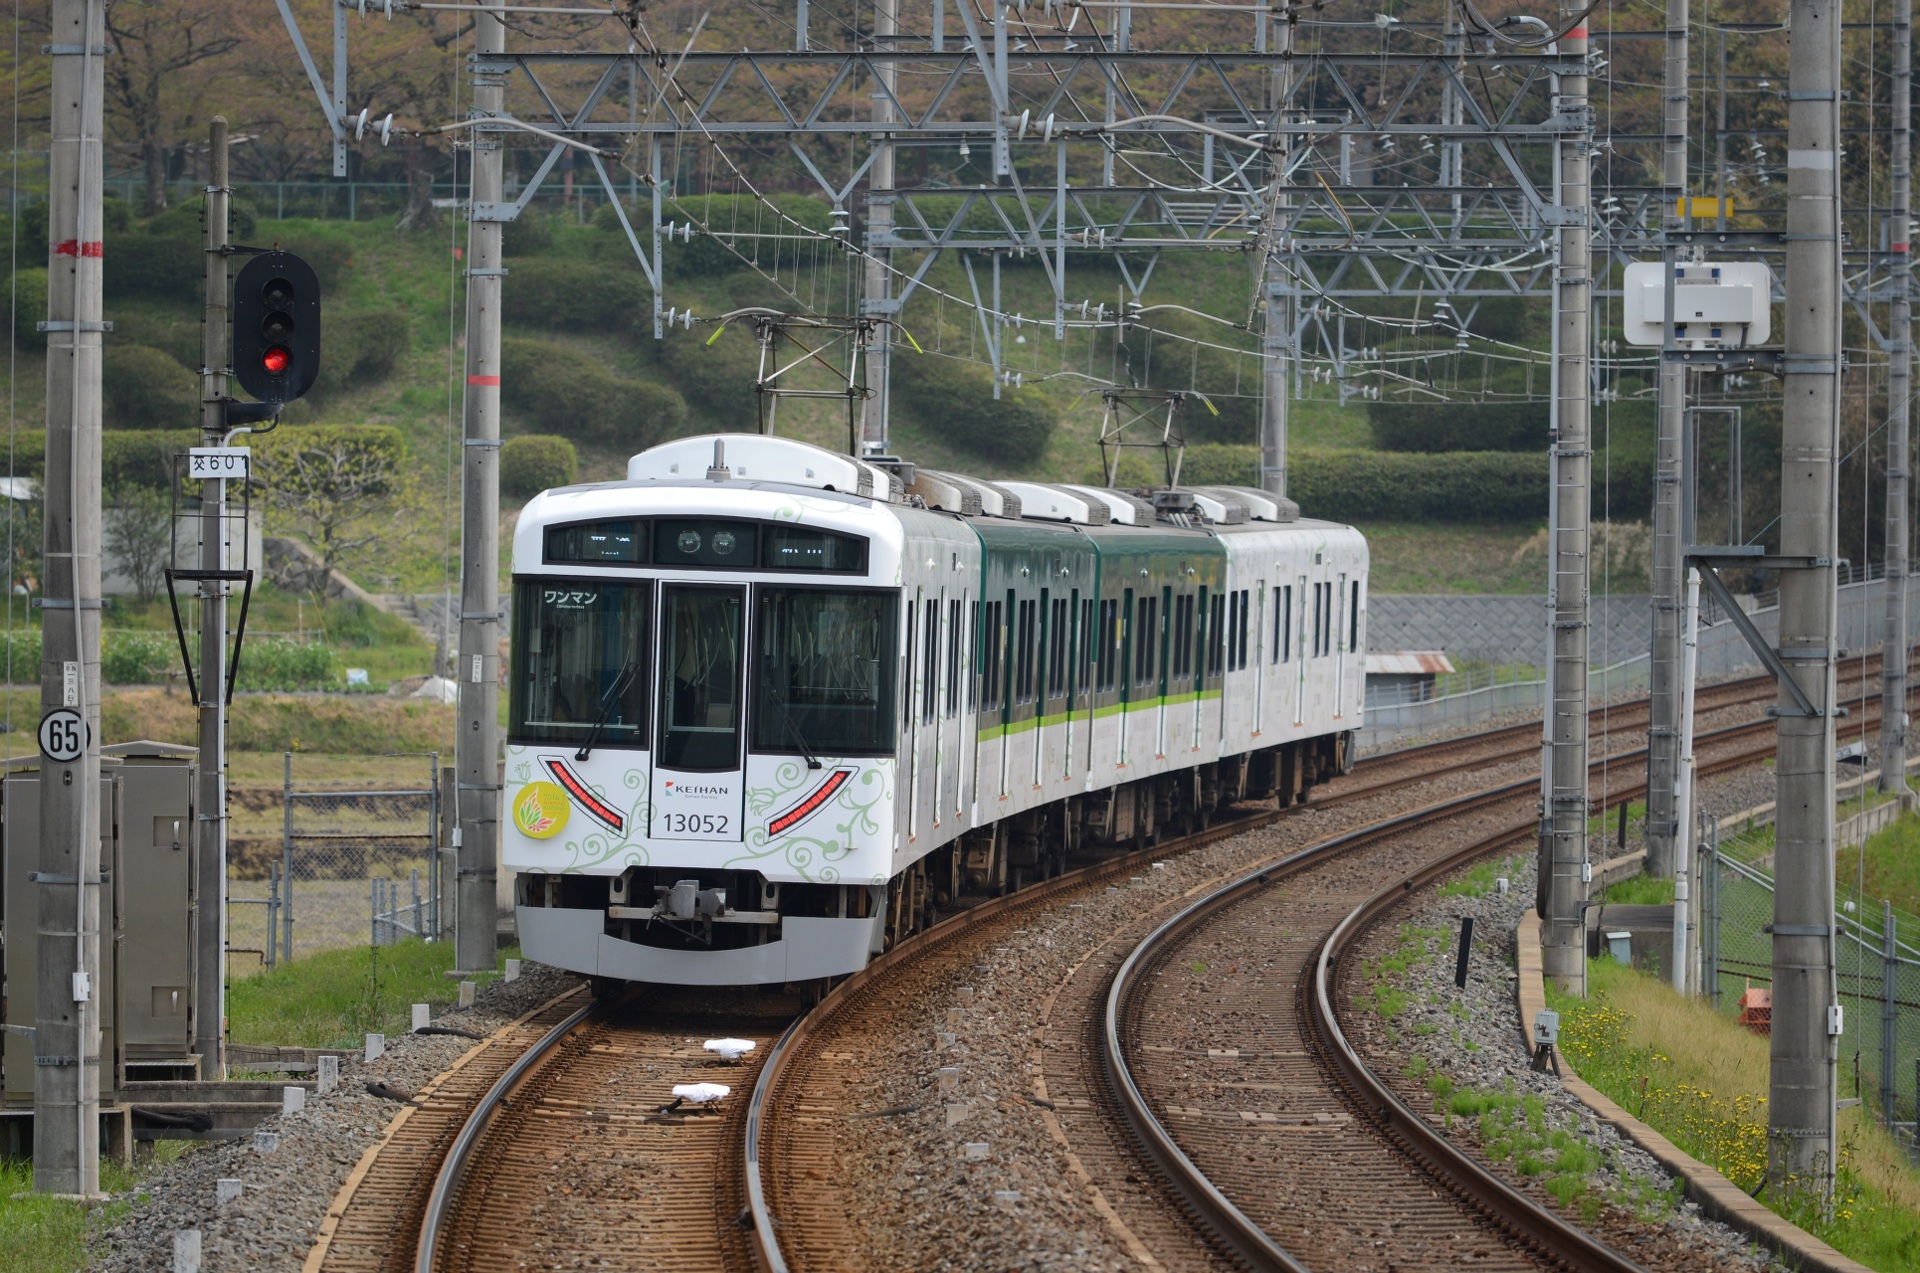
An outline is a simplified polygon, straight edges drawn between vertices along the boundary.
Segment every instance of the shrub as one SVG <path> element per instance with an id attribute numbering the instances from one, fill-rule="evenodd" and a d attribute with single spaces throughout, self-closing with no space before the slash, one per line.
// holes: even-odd
<path id="1" fill-rule="evenodd" d="M 194 372 L 202 363 L 201 323 L 198 313 L 182 310 L 175 313 L 151 312 L 128 308 L 117 312 L 114 319 L 115 331 L 107 337 L 106 357 L 111 361 L 115 345 L 144 345 L 162 350 L 182 366 Z"/>
<path id="2" fill-rule="evenodd" d="M 572 484 L 577 478 L 577 453 L 573 443 L 562 437 L 550 435 L 525 435 L 508 440 L 502 449 L 500 464 L 500 485 L 503 493 L 518 498 L 530 498 L 543 490 Z"/>
<path id="3" fill-rule="evenodd" d="M 14 298 L 14 342 L 19 349 L 30 351 L 44 350 L 46 346 L 46 334 L 37 329 L 37 324 L 45 318 L 48 283 L 48 272 L 43 268 L 19 270 L 14 277 L 16 290 Z"/>
<path id="4" fill-rule="evenodd" d="M 178 640 L 170 633 L 110 629 L 103 634 L 101 676 L 109 685 L 129 685 L 162 682 L 179 664 Z"/>
<path id="5" fill-rule="evenodd" d="M 502 225 L 502 252 L 509 257 L 520 257 L 542 253 L 551 249 L 553 238 L 552 219 L 527 207 L 516 218 Z"/>
<path id="6" fill-rule="evenodd" d="M 1433 455 L 1362 451 L 1300 450 L 1291 455 L 1288 493 L 1307 515 L 1342 521 L 1368 520 L 1463 522 L 1532 521 L 1546 516 L 1548 475 L 1545 453 L 1458 452 Z"/>
<path id="7" fill-rule="evenodd" d="M 39 679 L 42 647 L 39 619 L 16 613 L 12 630 L 0 630 L 0 673 L 4 674 L 6 684 L 34 683 Z M 23 613 L 26 609 L 23 603 L 20 608 Z"/>
<path id="8" fill-rule="evenodd" d="M 378 310 L 346 313 L 322 330 L 322 375 L 329 373 L 336 387 L 376 383 L 392 375 L 412 345 L 411 323 L 407 314 L 399 310 Z"/>
<path id="9" fill-rule="evenodd" d="M 196 431 L 135 430 L 105 432 L 102 437 L 102 460 L 103 488 L 112 490 L 131 485 L 165 489 L 169 482 L 171 456 L 200 442 Z M 37 480 L 45 474 L 45 432 L 37 428 L 18 430 L 13 439 L 13 474 Z M 4 464 L 5 438 L 0 436 L 0 464 Z"/>
<path id="10" fill-rule="evenodd" d="M 149 231 L 173 234 L 191 233 L 196 239 L 201 236 L 206 199 L 203 195 L 185 200 L 146 220 L 143 224 Z M 253 239 L 258 231 L 258 215 L 249 200 L 231 196 L 228 201 L 228 225 L 229 241 L 245 243 Z"/>
<path id="11" fill-rule="evenodd" d="M 1370 402 L 1366 409 L 1375 446 L 1383 450 L 1401 452 L 1494 451 L 1544 451 L 1548 443 L 1549 409 L 1547 402 L 1448 402 L 1410 403 Z"/>
<path id="12" fill-rule="evenodd" d="M 686 419 L 686 405 L 680 394 L 666 385 L 617 377 L 591 354 L 557 343 L 518 338 L 502 340 L 502 393 L 504 405 L 516 415 L 549 433 L 600 444 L 638 449 L 679 431 Z"/>
<path id="13" fill-rule="evenodd" d="M 690 400 L 736 422 L 733 427 L 747 428 L 757 415 L 754 384 L 759 372 L 760 351 L 751 326 L 740 321 L 716 337 L 711 330 L 671 330 L 664 341 L 652 342 L 681 392 Z"/>
<path id="14" fill-rule="evenodd" d="M 107 427 L 139 430 L 194 427 L 201 411 L 199 377 L 164 351 L 150 346 L 115 344 L 104 349 L 102 372 L 102 387 Z"/>
<path id="15" fill-rule="evenodd" d="M 645 338 L 651 340 L 651 293 L 640 271 L 616 269 L 591 261 L 564 258 L 527 260 L 512 265 L 503 283 L 502 317 L 516 325 L 624 334 L 646 320 Z"/>
<path id="16" fill-rule="evenodd" d="M 991 373 L 968 363 L 930 355 L 912 355 L 900 350 L 891 361 L 895 399 L 925 427 L 960 449 L 1002 461 L 1018 462 L 1035 460 L 1045 452 L 1057 422 L 1043 396 L 1035 390 L 1003 388 L 1001 398 L 994 400 Z"/>
<path id="17" fill-rule="evenodd" d="M 344 679 L 343 667 L 331 646 L 319 643 L 299 643 L 283 638 L 248 640 L 241 651 L 240 669 L 235 684 L 241 690 L 289 690 L 338 688 Z"/>

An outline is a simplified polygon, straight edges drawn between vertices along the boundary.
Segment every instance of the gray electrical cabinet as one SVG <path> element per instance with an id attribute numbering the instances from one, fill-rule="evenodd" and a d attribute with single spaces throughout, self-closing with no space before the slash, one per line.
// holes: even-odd
<path id="1" fill-rule="evenodd" d="M 194 832 L 195 749 L 142 741 L 102 748 L 102 964 L 99 991 L 103 1004 L 101 1056 L 113 1060 L 101 1073 L 101 1101 L 109 1105 L 127 1078 L 198 1078 L 198 1059 L 193 1052 L 193 959 L 196 912 L 193 885 L 197 838 Z M 0 868 L 7 1025 L 33 1027 L 36 1015 L 37 898 L 33 879 L 39 856 L 38 757 L 10 760 L 0 792 Z M 29 1036 L 7 1031 L 0 1045 L 1 1100 L 9 1107 L 32 1106 L 35 1067 Z"/>

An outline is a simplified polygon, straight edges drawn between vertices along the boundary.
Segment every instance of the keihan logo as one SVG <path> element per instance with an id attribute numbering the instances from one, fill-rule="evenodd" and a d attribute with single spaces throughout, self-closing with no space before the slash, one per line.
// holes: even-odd
<path id="1" fill-rule="evenodd" d="M 670 794 L 693 796 L 725 796 L 729 794 L 729 789 L 719 785 L 678 783 L 670 779 L 663 784 Z"/>
<path id="2" fill-rule="evenodd" d="M 554 782 L 536 781 L 525 785 L 513 802 L 512 813 L 516 827 L 529 838 L 546 839 L 558 834 L 566 825 L 570 812 L 570 802 L 565 791 Z"/>

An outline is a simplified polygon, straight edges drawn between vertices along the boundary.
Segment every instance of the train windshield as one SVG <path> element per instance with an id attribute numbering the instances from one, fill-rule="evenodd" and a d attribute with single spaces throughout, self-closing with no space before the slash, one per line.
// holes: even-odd
<path id="1" fill-rule="evenodd" d="M 606 746 L 644 745 L 651 657 L 650 584 L 544 579 L 518 582 L 513 611 L 514 678 L 510 690 L 510 736 L 517 741 Z"/>
<path id="2" fill-rule="evenodd" d="M 756 590 L 757 618 L 756 659 L 753 670 L 753 749 L 757 752 L 836 756 L 892 753 L 895 644 L 895 600 L 893 593 L 762 586 Z"/>

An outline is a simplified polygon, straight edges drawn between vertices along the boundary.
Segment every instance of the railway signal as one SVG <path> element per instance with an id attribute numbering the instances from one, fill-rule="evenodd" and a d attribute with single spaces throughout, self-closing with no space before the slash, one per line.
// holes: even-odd
<path id="1" fill-rule="evenodd" d="M 312 387 L 318 377 L 321 343 L 320 284 L 311 266 L 295 255 L 276 249 L 255 255 L 240 272 L 235 284 L 232 313 L 234 334 L 233 365 L 235 377 L 249 394 L 267 404 L 282 404 L 298 399 Z"/>

